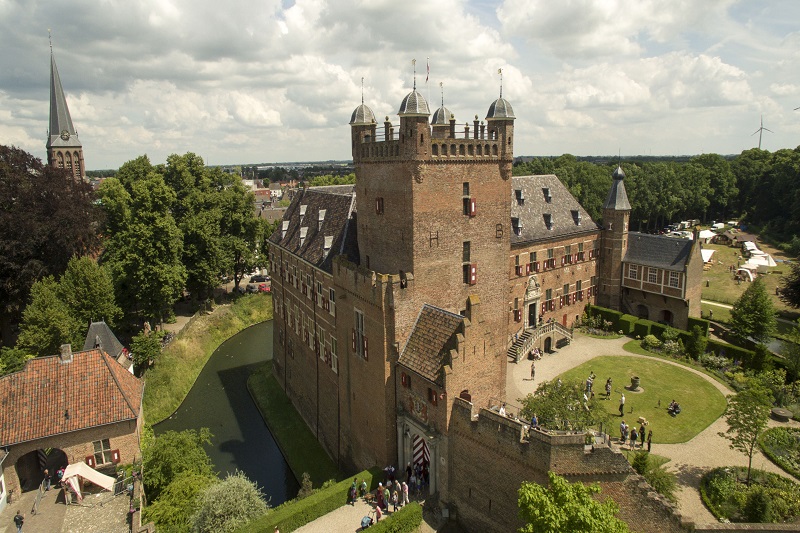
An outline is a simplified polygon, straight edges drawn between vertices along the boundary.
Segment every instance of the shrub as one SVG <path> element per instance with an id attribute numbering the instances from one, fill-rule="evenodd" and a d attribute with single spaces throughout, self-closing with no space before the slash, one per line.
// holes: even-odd
<path id="1" fill-rule="evenodd" d="M 796 428 L 779 427 L 775 427 L 764 432 L 759 439 L 759 446 L 767 457 L 773 462 L 785 471 L 800 479 L 800 429 Z"/>
<path id="2" fill-rule="evenodd" d="M 610 323 L 609 328 L 615 331 L 619 329 L 619 320 L 624 314 L 618 311 L 598 306 L 592 306 L 591 311 L 591 317 L 601 317 L 604 322 L 606 321 Z"/>
<path id="3" fill-rule="evenodd" d="M 772 521 L 772 512 L 769 498 L 762 487 L 756 487 L 748 493 L 743 510 L 743 515 L 748 522 L 757 523 L 764 523 Z"/>
<path id="4" fill-rule="evenodd" d="M 631 315 L 625 314 L 620 317 L 618 321 L 619 326 L 619 330 L 622 335 L 629 335 L 633 333 L 635 324 L 638 318 Z"/>
<path id="5" fill-rule="evenodd" d="M 230 474 L 223 480 L 210 486 L 197 497 L 196 504 L 196 511 L 191 519 L 194 531 L 202 533 L 231 532 L 256 517 L 263 515 L 269 507 L 260 489 L 242 473 L 238 471 L 234 474 Z"/>
<path id="6" fill-rule="evenodd" d="M 695 327 L 700 327 L 702 331 L 704 336 L 708 337 L 710 323 L 709 321 L 701 318 L 692 317 L 688 317 L 687 328 L 689 331 L 693 331 Z"/>
<path id="7" fill-rule="evenodd" d="M 731 358 L 735 361 L 739 361 L 746 365 L 749 365 L 753 357 L 753 352 L 749 350 L 720 341 L 713 339 L 709 339 L 707 345 L 707 349 L 715 354 Z"/>
<path id="8" fill-rule="evenodd" d="M 800 485 L 776 474 L 754 470 L 750 486 L 738 481 L 745 478 L 746 467 L 727 467 L 713 469 L 702 477 L 700 485 L 701 496 L 704 503 L 717 518 L 738 522 L 760 519 L 781 522 L 792 522 L 800 513 Z M 769 503 L 765 504 L 766 499 Z"/>
<path id="9" fill-rule="evenodd" d="M 671 501 L 676 501 L 675 492 L 676 486 L 677 486 L 675 474 L 666 470 L 663 466 L 648 469 L 644 476 L 647 482 L 659 493 Z"/>
<path id="10" fill-rule="evenodd" d="M 718 370 L 732 366 L 732 361 L 725 357 L 708 354 L 705 354 L 698 359 L 702 366 L 712 370 Z"/>
<path id="11" fill-rule="evenodd" d="M 638 337 L 644 338 L 650 334 L 651 328 L 653 322 L 647 320 L 639 319 L 634 326 L 634 334 Z"/>
<path id="12" fill-rule="evenodd" d="M 244 532 L 271 532 L 276 525 L 283 531 L 292 531 L 346 504 L 352 479 L 348 478 L 327 488 L 316 491 L 309 496 L 301 500 L 293 500 L 285 503 L 271 510 L 261 517 L 251 522 L 238 531 Z M 374 490 L 379 480 L 383 478 L 384 472 L 377 467 L 367 471 L 363 471 L 353 476 L 359 480 L 365 480 L 370 490 Z"/>
<path id="13" fill-rule="evenodd" d="M 379 533 L 383 532 L 390 533 L 411 533 L 417 531 L 422 521 L 423 515 L 421 505 L 417 502 L 411 502 L 395 513 L 389 515 L 369 528 L 372 533 Z"/>
<path id="14" fill-rule="evenodd" d="M 646 349 L 656 349 L 661 347 L 661 343 L 655 335 L 650 334 L 645 337 L 642 342 L 642 347 Z"/>
<path id="15" fill-rule="evenodd" d="M 635 471 L 640 475 L 644 475 L 647 470 L 649 458 L 649 453 L 645 451 L 638 451 L 634 456 L 634 458 L 631 464 Z"/>

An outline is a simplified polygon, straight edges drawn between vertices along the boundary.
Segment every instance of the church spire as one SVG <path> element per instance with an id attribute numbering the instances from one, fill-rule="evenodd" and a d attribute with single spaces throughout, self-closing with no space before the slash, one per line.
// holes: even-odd
<path id="1" fill-rule="evenodd" d="M 46 146 L 48 154 L 48 164 L 60 168 L 66 168 L 77 179 L 85 178 L 85 172 L 82 145 L 73 124 L 62 86 L 52 48 L 52 40 L 50 44 L 51 54 L 50 91 L 50 109 L 48 138 Z"/>

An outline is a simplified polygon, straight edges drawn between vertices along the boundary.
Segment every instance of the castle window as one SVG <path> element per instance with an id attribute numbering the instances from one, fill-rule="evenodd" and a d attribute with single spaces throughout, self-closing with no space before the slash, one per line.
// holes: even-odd
<path id="1" fill-rule="evenodd" d="M 456 146 L 455 144 L 451 144 L 450 147 L 450 154 L 451 156 L 455 156 L 456 154 Z"/>
<path id="2" fill-rule="evenodd" d="M 376 204 L 375 211 L 376 209 L 376 214 L 381 215 L 384 213 L 384 200 L 382 197 L 378 197 L 377 199 L 376 197 Z"/>
<path id="3" fill-rule="evenodd" d="M 433 144 L 432 147 L 432 155 L 437 156 L 438 156 L 439 152 L 439 147 L 437 144 Z"/>
<path id="4" fill-rule="evenodd" d="M 321 282 L 317 282 L 316 300 L 317 304 L 321 307 L 323 306 L 323 296 L 322 298 L 323 291 L 323 287 Z"/>
<path id="5" fill-rule="evenodd" d="M 564 249 L 565 259 L 565 263 L 570 264 L 572 263 L 571 245 L 565 245 Z"/>
<path id="6" fill-rule="evenodd" d="M 326 213 L 326 209 L 320 209 L 318 215 L 318 231 L 321 230 L 325 217 Z"/>
<path id="7" fill-rule="evenodd" d="M 364 313 L 358 310 L 354 310 L 354 327 L 352 331 L 352 347 L 354 354 L 367 360 L 368 359 L 367 344 L 367 339 L 364 333 Z"/>
<path id="8" fill-rule="evenodd" d="M 328 305 L 330 314 L 334 316 L 336 315 L 335 308 L 335 291 L 332 287 L 329 290 L 329 296 Z"/>
<path id="9" fill-rule="evenodd" d="M 515 197 L 518 205 L 524 205 L 524 194 L 522 189 L 518 189 L 516 190 L 515 191 Z"/>
<path id="10" fill-rule="evenodd" d="M 495 144 L 493 144 L 492 147 L 492 154 L 493 156 L 497 156 L 498 154 L 498 146 Z"/>
<path id="11" fill-rule="evenodd" d="M 572 210 L 572 215 L 576 225 L 580 226 L 582 218 L 579 210 Z"/>
<path id="12" fill-rule="evenodd" d="M 323 248 L 323 252 L 326 256 L 327 255 L 332 246 L 333 238 L 333 236 L 325 236 L 324 239 Z"/>
<path id="13" fill-rule="evenodd" d="M 655 268 L 649 267 L 648 270 L 648 282 L 651 283 L 657 283 L 658 281 L 658 270 Z"/>
<path id="14" fill-rule="evenodd" d="M 679 288 L 680 286 L 680 274 L 677 272 L 673 271 L 669 273 L 669 287 L 675 288 Z"/>
<path id="15" fill-rule="evenodd" d="M 465 241 L 462 245 L 462 262 L 466 263 L 470 262 L 471 248 L 471 242 L 469 241 Z"/>
<path id="16" fill-rule="evenodd" d="M 112 452 L 109 439 L 104 439 L 102 440 L 93 442 L 94 452 L 94 456 L 95 465 L 101 465 L 115 462 L 119 462 L 119 455 L 118 450 L 115 450 L 117 460 L 115 461 Z"/>
<path id="17" fill-rule="evenodd" d="M 295 334 L 299 336 L 300 334 L 300 314 L 298 304 L 295 304 L 294 309 Z"/>
<path id="18" fill-rule="evenodd" d="M 460 144 L 462 145 L 459 145 L 459 154 L 462 156 L 466 155 L 465 149 L 465 145 L 464 144 Z"/>
<path id="19" fill-rule="evenodd" d="M 580 261 L 584 261 L 585 259 L 584 245 L 581 241 L 581 243 L 578 243 L 578 260 Z"/>
<path id="20" fill-rule="evenodd" d="M 304 244 L 305 239 L 307 235 L 308 228 L 303 226 L 300 230 L 300 242 L 299 246 L 302 247 Z"/>
<path id="21" fill-rule="evenodd" d="M 483 153 L 482 145 L 478 144 L 477 147 L 477 155 L 482 157 Z"/>
<path id="22" fill-rule="evenodd" d="M 636 266 L 634 265 L 629 265 L 628 272 L 628 277 L 631 279 L 636 280 L 638 277 L 638 270 Z"/>
<path id="23" fill-rule="evenodd" d="M 462 187 L 463 190 L 462 195 L 468 197 L 470 194 L 470 186 L 469 182 L 463 182 Z"/>
<path id="24" fill-rule="evenodd" d="M 337 340 L 335 336 L 331 334 L 330 341 L 330 347 L 331 367 L 334 373 L 338 373 L 338 355 Z"/>

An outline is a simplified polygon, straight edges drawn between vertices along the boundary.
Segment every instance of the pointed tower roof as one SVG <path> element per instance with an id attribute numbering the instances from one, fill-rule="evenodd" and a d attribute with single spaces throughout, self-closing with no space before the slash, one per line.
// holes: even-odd
<path id="1" fill-rule="evenodd" d="M 624 180 L 625 176 L 624 172 L 619 165 L 612 175 L 613 179 L 612 185 L 607 200 L 603 206 L 603 210 L 608 209 L 620 211 L 626 210 L 630 211 L 631 207 L 628 200 L 624 184 Z"/>
<path id="2" fill-rule="evenodd" d="M 57 67 L 53 52 L 51 46 L 51 67 L 50 90 L 50 106 L 49 135 L 47 148 L 59 146 L 73 148 L 82 146 L 79 140 L 70 115 Z"/>

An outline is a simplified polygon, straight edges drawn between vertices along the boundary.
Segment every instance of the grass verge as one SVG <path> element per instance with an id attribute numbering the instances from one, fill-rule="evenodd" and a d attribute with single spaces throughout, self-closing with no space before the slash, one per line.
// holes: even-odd
<path id="1" fill-rule="evenodd" d="M 216 307 L 212 313 L 198 317 L 182 331 L 178 335 L 162 352 L 157 359 L 154 367 L 146 372 L 143 407 L 147 423 L 153 425 L 170 416 L 180 405 L 193 385 L 211 355 L 220 344 L 235 334 L 254 324 L 272 319 L 272 297 L 260 294 L 241 296 L 232 304 Z"/>
<path id="2" fill-rule="evenodd" d="M 272 367 L 271 362 L 263 365 L 248 378 L 248 389 L 298 481 L 306 471 L 310 476 L 313 486 L 318 487 L 330 479 L 342 480 L 345 476 L 328 456 L 278 384 L 271 372 Z"/>
<path id="3" fill-rule="evenodd" d="M 703 378 L 679 366 L 672 365 L 653 358 L 634 358 L 623 356 L 600 356 L 566 372 L 560 376 L 564 381 L 577 380 L 584 381 L 591 371 L 596 374 L 596 392 L 601 399 L 604 395 L 603 386 L 607 377 L 612 377 L 614 388 L 610 400 L 597 402 L 613 416 L 612 420 L 625 420 L 631 426 L 635 425 L 638 417 L 645 417 L 650 423 L 648 429 L 653 430 L 653 443 L 679 443 L 688 441 L 714 422 L 725 411 L 726 399 L 713 385 Z M 674 418 L 667 413 L 667 407 L 673 398 L 681 404 L 682 412 Z M 632 375 L 640 377 L 642 392 L 635 393 L 623 388 L 630 385 Z M 624 416 L 620 418 L 618 410 L 620 393 L 624 393 L 626 397 Z M 615 434 L 616 425 L 612 425 L 610 433 Z"/>

